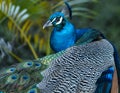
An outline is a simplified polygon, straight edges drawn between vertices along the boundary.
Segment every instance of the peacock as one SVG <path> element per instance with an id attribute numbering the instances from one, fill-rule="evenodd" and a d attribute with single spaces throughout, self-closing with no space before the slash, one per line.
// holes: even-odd
<path id="1" fill-rule="evenodd" d="M 0 93 L 112 93 L 117 93 L 120 83 L 120 62 L 118 54 L 116 49 L 113 44 L 110 43 L 101 32 L 95 29 L 91 28 L 86 28 L 76 29 L 74 25 L 64 16 L 66 16 L 66 12 L 70 12 L 69 13 L 70 18 L 72 18 L 72 12 L 70 6 L 65 1 L 66 7 L 61 12 L 57 12 L 53 13 L 43 27 L 44 28 L 51 26 L 53 26 L 54 27 L 50 37 L 50 44 L 51 48 L 55 51 L 55 53 L 36 60 L 31 60 L 17 64 L 16 64 L 12 66 L 1 70 L 0 73 Z M 115 88 L 115 91 L 112 90 Z"/>

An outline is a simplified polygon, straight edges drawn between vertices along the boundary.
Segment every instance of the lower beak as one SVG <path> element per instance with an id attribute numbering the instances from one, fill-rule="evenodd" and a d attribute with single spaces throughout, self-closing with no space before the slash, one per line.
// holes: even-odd
<path id="1" fill-rule="evenodd" d="M 53 25 L 49 19 L 43 26 L 43 29 L 47 28 L 45 27 L 53 26 Z"/>

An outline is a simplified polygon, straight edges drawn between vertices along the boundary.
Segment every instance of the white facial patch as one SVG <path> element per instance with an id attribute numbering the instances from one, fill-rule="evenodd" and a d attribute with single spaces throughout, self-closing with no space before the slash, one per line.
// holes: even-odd
<path id="1" fill-rule="evenodd" d="M 60 20 L 55 24 L 57 25 L 61 23 L 63 19 L 63 17 L 60 17 Z"/>
<path id="2" fill-rule="evenodd" d="M 57 19 L 55 18 L 50 22 L 52 23 Z"/>

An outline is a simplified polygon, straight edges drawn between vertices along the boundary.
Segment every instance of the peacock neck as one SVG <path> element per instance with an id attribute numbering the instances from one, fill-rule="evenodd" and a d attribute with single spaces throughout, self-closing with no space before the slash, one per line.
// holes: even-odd
<path id="1" fill-rule="evenodd" d="M 51 34 L 50 41 L 50 45 L 52 49 L 56 52 L 60 52 L 59 51 L 67 49 L 69 47 L 73 46 L 75 44 L 76 38 L 76 33 L 74 27 L 71 23 L 67 21 L 63 26 L 64 27 L 54 27 L 54 28 Z"/>

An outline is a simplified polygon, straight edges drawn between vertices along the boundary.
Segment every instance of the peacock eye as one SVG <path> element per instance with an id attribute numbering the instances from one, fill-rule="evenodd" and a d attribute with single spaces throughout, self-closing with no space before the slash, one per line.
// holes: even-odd
<path id="1" fill-rule="evenodd" d="M 17 77 L 18 76 L 15 75 L 11 76 L 11 79 L 17 79 Z"/>
<path id="2" fill-rule="evenodd" d="M 40 63 L 36 63 L 35 66 L 40 67 L 42 65 Z"/>
<path id="3" fill-rule="evenodd" d="M 32 66 L 32 62 L 28 62 L 27 64 L 28 66 Z"/>
<path id="4" fill-rule="evenodd" d="M 57 17 L 56 20 L 57 23 L 60 19 L 60 17 Z"/>
<path id="5" fill-rule="evenodd" d="M 28 76 L 24 75 L 23 78 L 24 80 L 28 79 Z"/>
<path id="6" fill-rule="evenodd" d="M 11 73 L 12 72 L 13 72 L 17 69 L 15 68 L 11 68 L 9 69 Z"/>

